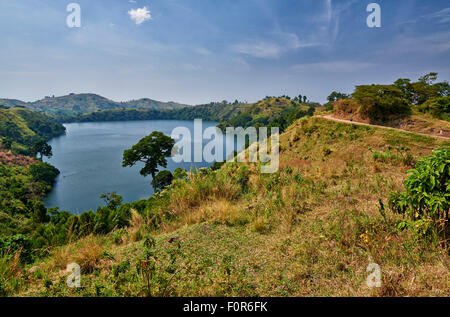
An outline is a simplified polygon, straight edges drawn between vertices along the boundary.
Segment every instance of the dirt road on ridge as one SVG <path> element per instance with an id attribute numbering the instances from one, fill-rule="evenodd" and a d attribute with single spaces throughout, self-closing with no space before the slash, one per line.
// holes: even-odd
<path id="1" fill-rule="evenodd" d="M 407 133 L 415 134 L 425 136 L 439 138 L 443 139 L 450 140 L 450 138 L 449 137 L 434 135 L 428 134 L 409 131 L 397 128 L 390 127 L 371 124 L 360 122 L 353 121 L 342 119 L 336 118 L 330 115 L 318 115 L 318 117 L 321 117 L 332 121 L 346 123 L 351 124 L 368 126 L 372 127 L 388 129 L 400 131 Z"/>

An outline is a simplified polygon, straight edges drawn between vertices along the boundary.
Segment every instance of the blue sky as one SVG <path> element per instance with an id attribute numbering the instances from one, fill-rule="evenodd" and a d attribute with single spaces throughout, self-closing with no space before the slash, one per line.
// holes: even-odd
<path id="1" fill-rule="evenodd" d="M 430 71 L 440 72 L 440 80 L 450 80 L 450 4 L 448 0 L 197 0 L 68 0 L 0 0 L 0 97 L 32 101 L 48 95 L 88 92 L 97 93 L 117 101 L 147 97 L 159 100 L 195 104 L 224 100 L 256 101 L 268 95 L 307 95 L 311 100 L 323 102 L 331 91 L 352 92 L 354 85 L 369 83 L 389 83 L 400 77 L 416 78 Z M 366 6 L 372 2 L 380 4 L 382 11 L 382 28 L 368 28 Z M 81 8 L 81 28 L 68 28 L 66 6 L 71 2 L 77 2 Z M 128 12 L 146 7 L 151 18 L 137 25 Z"/>

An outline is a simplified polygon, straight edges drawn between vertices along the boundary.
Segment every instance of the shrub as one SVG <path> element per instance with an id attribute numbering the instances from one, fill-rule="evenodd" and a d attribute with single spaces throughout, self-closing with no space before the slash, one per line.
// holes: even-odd
<path id="1" fill-rule="evenodd" d="M 360 108 L 360 104 L 355 100 L 351 99 L 343 99 L 334 103 L 334 109 L 336 113 L 341 114 L 357 114 Z"/>
<path id="2" fill-rule="evenodd" d="M 405 116 L 411 114 L 411 109 L 408 101 L 404 98 L 401 90 L 392 85 L 362 85 L 356 87 L 353 97 L 361 106 L 359 110 L 360 115 L 364 118 L 367 118 L 373 121 L 386 121 L 393 117 Z"/>
<path id="3" fill-rule="evenodd" d="M 450 98 L 449 96 L 445 96 L 443 97 L 433 98 L 428 100 L 424 104 L 420 106 L 419 110 L 422 112 L 427 112 L 431 113 L 434 117 L 436 117 L 440 119 L 449 120 L 450 122 Z"/>
<path id="4" fill-rule="evenodd" d="M 450 150 L 446 147 L 433 152 L 432 154 L 418 161 L 415 169 L 409 171 L 410 173 L 404 183 L 406 191 L 402 193 L 395 192 L 391 194 L 389 201 L 390 208 L 398 213 L 407 215 L 412 219 L 418 221 L 422 224 L 430 222 L 437 228 L 444 232 L 448 223 L 448 216 L 450 205 Z"/>
<path id="5" fill-rule="evenodd" d="M 173 176 L 171 172 L 166 170 L 159 172 L 154 178 L 151 183 L 155 190 L 156 191 L 162 191 L 163 189 L 171 184 L 173 180 Z"/>
<path id="6" fill-rule="evenodd" d="M 40 164 L 35 164 L 30 166 L 30 172 L 34 181 L 41 182 L 43 182 L 49 185 L 52 185 L 59 174 L 60 173 L 58 169 L 51 165 L 47 163 L 38 163 Z"/>

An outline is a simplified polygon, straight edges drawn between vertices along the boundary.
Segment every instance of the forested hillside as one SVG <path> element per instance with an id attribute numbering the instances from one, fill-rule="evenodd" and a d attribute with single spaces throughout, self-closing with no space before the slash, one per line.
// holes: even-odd
<path id="1" fill-rule="evenodd" d="M 20 252 L 22 261 L 31 261 L 34 256 L 40 242 L 30 238 L 39 224 L 47 220 L 47 209 L 41 201 L 50 190 L 59 171 L 54 167 L 35 158 L 38 153 L 42 155 L 51 156 L 51 149 L 46 142 L 51 138 L 65 133 L 65 127 L 46 116 L 21 107 L 5 109 L 0 109 L 0 138 L 1 142 L 0 149 L 0 250 L 1 254 Z M 0 278 L 0 294 L 3 294 L 3 285 L 5 281 Z"/>
<path id="2" fill-rule="evenodd" d="M 53 137 L 61 135 L 65 133 L 65 129 L 63 125 L 44 115 L 21 107 L 15 107 L 13 108 L 0 108 L 0 139 L 3 145 L 3 148 L 10 149 L 20 154 L 24 154 L 29 155 L 31 146 L 40 139 L 47 141 Z"/>
<path id="3" fill-rule="evenodd" d="M 23 106 L 34 111 L 41 112 L 53 117 L 63 118 L 86 114 L 109 109 L 136 109 L 159 110 L 163 110 L 180 109 L 188 105 L 185 105 L 173 102 L 162 102 L 146 98 L 122 102 L 117 102 L 106 98 L 96 94 L 86 93 L 84 94 L 71 94 L 64 96 L 57 97 L 53 96 L 48 96 L 43 99 L 33 102 L 24 102 L 19 100 L 9 99 L 0 99 L 0 104 L 8 107 L 19 106 Z"/>
<path id="4" fill-rule="evenodd" d="M 186 107 L 176 110 L 161 110 L 163 111 L 140 109 L 114 109 L 99 111 L 93 113 L 69 117 L 60 117 L 58 120 L 62 122 L 89 122 L 112 121 L 137 120 L 187 120 L 202 119 L 208 121 L 217 121 L 220 128 L 241 126 L 246 128 L 252 126 L 257 128 L 261 126 L 274 126 L 279 127 L 283 130 L 297 119 L 307 115 L 312 115 L 318 104 L 300 101 L 296 98 L 292 100 L 286 96 L 280 97 L 268 97 L 256 103 L 243 103 L 239 102 L 229 103 L 225 101 L 190 107 Z"/>

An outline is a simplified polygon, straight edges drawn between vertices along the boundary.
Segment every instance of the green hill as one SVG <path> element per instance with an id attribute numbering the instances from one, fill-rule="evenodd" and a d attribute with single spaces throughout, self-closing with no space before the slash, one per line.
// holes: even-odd
<path id="1" fill-rule="evenodd" d="M 4 106 L 10 108 L 10 107 L 21 106 L 27 106 L 27 102 L 21 101 L 22 100 L 12 99 L 1 99 L 0 97 L 0 106 Z"/>
<path id="2" fill-rule="evenodd" d="M 188 120 L 201 119 L 209 121 L 218 121 L 220 128 L 241 126 L 245 128 L 252 126 L 275 126 L 279 127 L 283 130 L 297 119 L 307 115 L 312 115 L 317 104 L 313 103 L 302 103 L 282 97 L 268 97 L 256 103 L 242 103 L 214 102 L 207 104 L 177 109 L 171 109 L 161 110 L 136 108 L 138 109 L 110 109 L 98 111 L 91 113 L 57 118 L 62 122 L 87 122 L 110 121 L 139 120 Z"/>
<path id="3" fill-rule="evenodd" d="M 65 133 L 65 127 L 44 114 L 40 114 L 20 106 L 6 109 L 0 109 L 0 139 L 3 140 L 7 138 L 13 142 L 12 147 L 13 149 L 22 154 L 29 154 L 27 148 L 34 142 L 40 139 L 48 140 L 54 137 Z"/>
<path id="4" fill-rule="evenodd" d="M 42 112 L 53 117 L 65 117 L 81 115 L 109 109 L 130 109 L 165 110 L 180 109 L 188 106 L 173 102 L 162 102 L 146 98 L 124 102 L 117 102 L 106 98 L 96 94 L 86 93 L 82 94 L 70 94 L 65 96 L 55 97 L 49 97 L 33 102 L 25 102 L 13 99 L 0 99 L 0 105 L 3 105 L 7 107 L 24 106 L 30 109 L 38 112 Z"/>
<path id="5" fill-rule="evenodd" d="M 154 100 L 147 98 L 143 98 L 141 99 L 124 102 L 120 103 L 125 106 L 125 108 L 141 109 L 158 110 L 169 110 L 180 109 L 185 107 L 189 107 L 186 105 L 170 101 L 168 102 L 163 102 Z"/>

